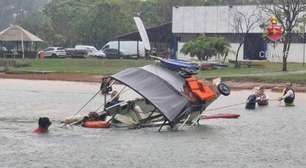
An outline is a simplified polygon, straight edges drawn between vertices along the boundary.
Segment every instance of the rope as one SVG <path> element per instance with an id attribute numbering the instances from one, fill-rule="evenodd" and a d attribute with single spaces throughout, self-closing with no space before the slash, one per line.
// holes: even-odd
<path id="1" fill-rule="evenodd" d="M 211 109 L 205 110 L 206 112 L 209 111 L 214 111 L 227 108 L 238 106 L 246 103 L 247 102 L 243 102 L 241 103 L 233 104 L 231 105 L 223 106 Z M 277 99 L 269 99 L 269 101 L 280 101 Z"/>
<path id="2" fill-rule="evenodd" d="M 206 112 L 209 111 L 214 111 L 227 108 L 238 106 L 246 103 L 247 102 L 242 102 L 244 103 L 239 103 L 225 106 L 223 106 L 211 109 L 205 110 Z"/>
<path id="3" fill-rule="evenodd" d="M 244 103 L 240 103 L 224 106 L 223 106 L 216 108 L 205 110 L 204 109 L 205 112 L 214 111 L 227 108 L 233 107 L 244 104 L 247 102 L 242 102 Z M 203 115 L 204 114 L 200 114 L 192 121 L 197 121 L 193 123 L 192 126 L 196 126 L 194 125 L 198 124 L 198 122 L 201 118 Z"/>
<path id="4" fill-rule="evenodd" d="M 72 116 L 74 116 L 81 112 L 94 98 L 100 93 L 100 90 L 97 90 L 99 91 L 95 94 L 94 95 L 94 96 L 89 99 L 77 112 Z"/>

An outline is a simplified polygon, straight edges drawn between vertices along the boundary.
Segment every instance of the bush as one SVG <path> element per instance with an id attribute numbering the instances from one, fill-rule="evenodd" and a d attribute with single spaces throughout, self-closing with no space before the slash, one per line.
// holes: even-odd
<path id="1" fill-rule="evenodd" d="M 225 40 L 224 38 L 220 37 L 211 37 L 199 36 L 199 37 L 185 44 L 181 50 L 181 52 L 185 54 L 189 54 L 192 57 L 196 56 L 199 60 L 207 60 L 212 57 L 215 56 L 221 56 L 225 61 L 225 59 L 230 51 L 230 43 Z"/>

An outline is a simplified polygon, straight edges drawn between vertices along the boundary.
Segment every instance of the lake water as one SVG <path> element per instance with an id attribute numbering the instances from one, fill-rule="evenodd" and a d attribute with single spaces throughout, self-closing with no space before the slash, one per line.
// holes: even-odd
<path id="1" fill-rule="evenodd" d="M 285 107 L 277 101 L 271 102 L 268 107 L 258 108 L 254 111 L 248 111 L 244 109 L 244 105 L 209 112 L 210 114 L 217 113 L 235 113 L 241 115 L 240 119 L 230 120 L 209 120 L 201 121 L 201 127 L 187 127 L 179 131 L 167 131 L 157 132 L 157 128 L 151 128 L 132 130 L 114 128 L 108 129 L 88 129 L 80 127 L 75 127 L 67 129 L 61 128 L 60 121 L 78 111 L 83 104 L 96 93 L 100 85 L 96 83 L 84 83 L 53 81 L 37 81 L 0 79 L 0 168 L 22 168 L 29 167 L 33 168 L 52 167 L 81 167 L 111 167 L 120 168 L 125 167 L 168 168 L 209 167 L 246 168 L 250 167 L 301 168 L 306 168 L 306 125 L 305 94 L 297 94 L 296 107 Z M 235 91 L 228 97 L 222 97 L 208 108 L 211 109 L 243 102 L 252 91 Z M 32 134 L 32 130 L 37 126 L 37 119 L 41 116 L 47 116 L 52 119 L 53 124 L 50 128 L 50 133 L 45 135 Z M 104 98 L 100 95 L 84 110 L 83 114 L 94 110 L 102 104 Z M 280 94 L 268 92 L 270 99 L 277 98 Z M 122 97 L 133 98 L 137 95 L 126 92 Z"/>

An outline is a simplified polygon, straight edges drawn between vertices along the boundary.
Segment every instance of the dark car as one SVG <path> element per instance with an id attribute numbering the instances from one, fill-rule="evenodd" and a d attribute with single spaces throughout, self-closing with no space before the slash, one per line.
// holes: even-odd
<path id="1" fill-rule="evenodd" d="M 65 50 L 67 54 L 67 56 L 71 57 L 72 58 L 86 58 L 88 54 L 88 51 L 83 49 L 70 48 L 66 48 Z"/>
<path id="2" fill-rule="evenodd" d="M 103 50 L 103 52 L 106 56 L 106 58 L 113 59 L 127 58 L 127 54 L 126 56 L 123 52 L 120 51 L 119 53 L 118 49 L 107 48 Z"/>

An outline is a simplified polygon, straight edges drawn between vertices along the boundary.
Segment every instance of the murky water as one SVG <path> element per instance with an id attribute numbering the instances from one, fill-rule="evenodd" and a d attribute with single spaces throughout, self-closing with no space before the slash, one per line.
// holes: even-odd
<path id="1" fill-rule="evenodd" d="M 306 167 L 306 125 L 305 94 L 297 94 L 296 107 L 285 107 L 277 102 L 271 102 L 268 107 L 258 108 L 254 111 L 246 111 L 243 105 L 211 112 L 209 113 L 232 113 L 241 114 L 241 118 L 236 120 L 216 120 L 202 121 L 202 126 L 190 128 L 174 132 L 166 131 L 159 133 L 156 128 L 151 128 L 135 130 L 117 129 L 89 129 L 78 127 L 67 129 L 60 128 L 60 120 L 75 113 L 99 88 L 99 84 L 47 81 L 6 80 L 0 78 L 0 167 L 16 168 L 69 167 L 146 167 L 159 168 L 214 167 L 244 168 L 249 167 L 302 168 Z M 229 97 L 222 97 L 208 108 L 212 109 L 218 107 L 239 103 L 245 100 L 250 91 L 235 92 Z M 49 116 L 53 121 L 49 135 L 37 135 L 30 132 L 37 126 L 37 119 L 41 116 Z M 95 110 L 103 101 L 103 97 L 99 96 L 83 112 Z M 274 93 L 268 93 L 270 98 L 276 98 L 280 94 Z M 135 97 L 135 95 L 123 94 L 128 98 Z"/>

